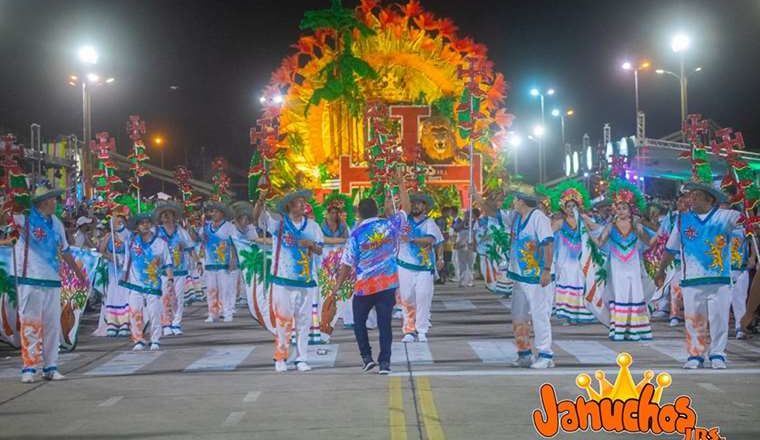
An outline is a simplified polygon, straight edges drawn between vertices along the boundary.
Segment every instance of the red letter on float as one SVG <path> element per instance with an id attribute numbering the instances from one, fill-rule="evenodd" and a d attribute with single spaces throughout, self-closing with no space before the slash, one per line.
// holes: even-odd
<path id="1" fill-rule="evenodd" d="M 399 105 L 393 105 L 389 107 L 390 116 L 401 120 L 401 129 L 402 133 L 401 142 L 404 153 L 404 160 L 407 162 L 413 161 L 417 156 L 419 128 L 420 118 L 429 117 L 431 113 L 429 106 Z"/>

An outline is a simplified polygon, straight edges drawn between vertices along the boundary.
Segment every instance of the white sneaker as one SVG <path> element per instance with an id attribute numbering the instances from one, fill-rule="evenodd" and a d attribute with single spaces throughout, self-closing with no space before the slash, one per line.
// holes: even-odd
<path id="1" fill-rule="evenodd" d="M 37 377 L 36 378 L 36 373 L 28 372 L 23 372 L 21 378 L 21 382 L 24 383 L 33 383 L 36 381 Z"/>
<path id="2" fill-rule="evenodd" d="M 179 335 L 183 335 L 183 333 L 182 329 L 178 327 L 173 327 L 172 330 L 173 334 L 179 336 Z"/>
<path id="3" fill-rule="evenodd" d="M 652 318 L 655 319 L 663 319 L 667 318 L 669 314 L 667 312 L 659 310 L 652 312 Z"/>
<path id="4" fill-rule="evenodd" d="M 65 380 L 65 376 L 60 373 L 60 372 L 56 370 L 52 370 L 52 371 L 45 372 L 43 376 L 45 380 L 51 381 Z"/>
<path id="5" fill-rule="evenodd" d="M 417 336 L 417 341 L 420 342 L 428 342 L 428 340 L 426 334 L 427 333 L 419 333 Z"/>
<path id="6" fill-rule="evenodd" d="M 297 366 L 298 371 L 305 372 L 310 371 L 313 369 L 312 368 L 308 363 L 304 361 L 301 361 L 296 363 L 296 368 Z"/>
<path id="7" fill-rule="evenodd" d="M 130 337 L 131 335 L 131 333 L 129 329 L 122 329 L 118 331 L 117 336 L 120 337 Z"/>
<path id="8" fill-rule="evenodd" d="M 287 370 L 287 365 L 285 361 L 276 361 L 275 364 L 275 371 L 279 373 L 286 372 Z"/>
<path id="9" fill-rule="evenodd" d="M 203 322 L 207 323 L 211 323 L 215 322 L 215 319 L 211 316 L 210 316 Z"/>
<path id="10" fill-rule="evenodd" d="M 726 363 L 724 360 L 717 358 L 711 360 L 711 365 L 712 369 L 726 369 L 727 367 Z"/>
<path id="11" fill-rule="evenodd" d="M 415 342 L 416 338 L 415 339 L 415 335 L 411 334 L 407 334 L 402 338 L 402 342 L 405 343 L 410 343 Z"/>
<path id="12" fill-rule="evenodd" d="M 680 324 L 680 320 L 677 318 L 672 318 L 669 323 L 670 327 L 676 327 Z"/>
<path id="13" fill-rule="evenodd" d="M 137 342 L 133 347 L 132 351 L 144 351 L 145 349 L 145 343 L 141 342 Z"/>
<path id="14" fill-rule="evenodd" d="M 394 320 L 395 319 L 403 319 L 403 313 L 401 310 L 398 310 L 394 311 L 392 316 Z"/>
<path id="15" fill-rule="evenodd" d="M 703 365 L 704 364 L 697 359 L 689 359 L 683 366 L 684 369 L 697 369 L 702 367 Z"/>
<path id="16" fill-rule="evenodd" d="M 534 363 L 530 365 L 531 370 L 532 369 L 540 369 L 553 368 L 555 365 L 552 359 L 547 358 L 543 357 L 539 357 Z"/>
<path id="17" fill-rule="evenodd" d="M 532 356 L 520 356 L 516 360 L 512 362 L 512 366 L 517 367 L 523 368 L 527 368 L 531 366 L 533 362 L 532 360 Z"/>
<path id="18" fill-rule="evenodd" d="M 156 351 L 160 350 L 160 344 L 158 343 L 153 342 L 151 343 L 150 344 L 150 348 L 149 346 L 150 351 Z"/>
<path id="19" fill-rule="evenodd" d="M 737 330 L 736 335 L 736 339 L 739 340 L 743 340 L 747 339 L 747 337 L 746 333 L 741 330 Z"/>
<path id="20" fill-rule="evenodd" d="M 222 320 L 225 322 L 231 322 L 233 321 L 233 317 L 231 316 L 227 317 L 226 317 Z"/>
<path id="21" fill-rule="evenodd" d="M 170 336 L 174 334 L 172 329 L 169 327 L 164 327 L 163 330 L 163 336 Z"/>

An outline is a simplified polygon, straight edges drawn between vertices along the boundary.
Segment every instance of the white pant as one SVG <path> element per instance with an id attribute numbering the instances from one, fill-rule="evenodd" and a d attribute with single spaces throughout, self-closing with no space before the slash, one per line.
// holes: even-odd
<path id="1" fill-rule="evenodd" d="M 735 328 L 737 331 L 741 329 L 741 320 L 746 313 L 749 284 L 749 272 L 746 270 L 742 271 L 732 271 L 733 284 L 731 302 L 731 307 L 733 311 L 735 323 Z"/>
<path id="2" fill-rule="evenodd" d="M 184 295 L 187 279 L 186 275 L 174 276 L 173 289 L 167 284 L 168 277 L 162 277 L 162 298 L 163 308 L 161 318 L 162 327 L 177 328 L 181 328 L 181 324 L 184 310 Z"/>
<path id="3" fill-rule="evenodd" d="M 427 333 L 430 326 L 430 316 L 432 301 L 434 290 L 434 277 L 433 273 L 424 271 L 415 271 L 400 267 L 398 268 L 399 278 L 399 289 L 401 304 L 404 311 L 404 324 L 403 328 L 404 334 Z"/>
<path id="4" fill-rule="evenodd" d="M 456 263 L 458 277 L 457 278 L 460 286 L 472 286 L 473 282 L 473 274 L 474 254 L 475 253 L 467 249 L 459 249 L 454 252 L 456 256 L 457 264 Z"/>
<path id="5" fill-rule="evenodd" d="M 61 304 L 60 295 L 62 290 L 58 287 L 48 287 L 34 286 L 19 284 L 18 289 L 18 308 L 21 330 L 21 352 L 23 363 L 23 372 L 36 372 L 41 366 L 45 372 L 57 369 L 58 350 L 61 339 Z"/>
<path id="6" fill-rule="evenodd" d="M 226 318 L 230 318 L 234 315 L 236 292 L 237 294 L 237 279 L 234 274 L 226 270 L 220 270 L 216 271 L 206 270 L 204 274 L 204 279 L 207 293 L 208 311 L 210 318 L 218 319 L 221 314 Z"/>
<path id="7" fill-rule="evenodd" d="M 709 354 L 710 359 L 715 358 L 725 359 L 725 350 L 727 346 L 729 313 L 731 302 L 731 285 L 717 285 L 713 284 L 701 286 L 683 286 L 684 309 L 687 349 L 690 359 L 704 360 L 706 349 L 705 344 L 709 328 L 710 343 Z"/>
<path id="8" fill-rule="evenodd" d="M 552 343 L 552 337 L 550 320 L 554 291 L 554 282 L 543 287 L 539 284 L 529 284 L 521 282 L 515 282 L 513 291 L 512 308 L 513 329 L 519 356 L 526 356 L 531 354 L 530 333 L 530 327 L 532 321 L 536 349 L 541 357 L 553 358 Z"/>
<path id="9" fill-rule="evenodd" d="M 160 318 L 161 318 L 162 306 L 161 296 L 157 295 L 145 294 L 135 291 L 130 291 L 129 297 L 130 319 L 130 324 L 133 343 L 141 342 L 145 343 L 144 331 L 145 327 L 145 320 L 148 319 L 150 326 L 150 343 L 159 343 L 162 330 Z"/>
<path id="10" fill-rule="evenodd" d="M 307 360 L 308 352 L 308 343 L 311 323 L 312 305 L 315 301 L 318 289 L 314 287 L 310 288 L 273 285 L 272 300 L 276 324 L 275 335 L 275 346 L 274 361 L 284 361 L 288 360 L 291 335 L 294 325 L 296 331 L 297 351 L 296 362 Z"/>
<path id="11" fill-rule="evenodd" d="M 353 307 L 352 306 L 353 296 L 347 300 L 337 300 L 337 307 L 336 316 L 342 319 L 344 325 L 354 325 Z"/>

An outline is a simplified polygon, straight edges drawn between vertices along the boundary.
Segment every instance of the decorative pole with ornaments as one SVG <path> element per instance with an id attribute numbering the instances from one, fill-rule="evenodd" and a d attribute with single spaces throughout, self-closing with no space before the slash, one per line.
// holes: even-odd
<path id="1" fill-rule="evenodd" d="M 140 115 L 130 115 L 127 124 L 127 131 L 133 143 L 133 148 L 128 157 L 131 163 L 130 168 L 131 175 L 129 181 L 131 186 L 136 192 L 138 213 L 141 213 L 141 178 L 150 173 L 143 164 L 150 159 L 146 152 L 146 147 L 141 137 L 146 133 L 146 126 L 144 121 L 140 119 Z"/>

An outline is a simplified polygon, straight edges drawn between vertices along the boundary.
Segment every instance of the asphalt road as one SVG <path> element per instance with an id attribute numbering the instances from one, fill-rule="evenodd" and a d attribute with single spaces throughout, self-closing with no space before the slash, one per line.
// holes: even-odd
<path id="1" fill-rule="evenodd" d="M 671 402 L 680 394 L 690 395 L 701 426 L 718 426 L 728 439 L 760 439 L 757 417 L 760 400 L 760 341 L 729 341 L 729 370 L 681 370 L 685 353 L 683 327 L 672 329 L 660 321 L 654 325 L 655 341 L 646 343 L 614 343 L 606 339 L 606 330 L 600 325 L 564 326 L 557 322 L 553 329 L 556 368 L 549 370 L 516 369 L 508 365 L 515 356 L 514 339 L 510 331 L 510 302 L 480 288 L 466 289 L 438 285 L 433 307 L 433 324 L 428 343 L 401 344 L 400 321 L 394 321 L 393 373 L 390 377 L 362 373 L 352 331 L 337 329 L 329 345 L 311 346 L 313 372 L 274 373 L 272 360 L 272 336 L 254 322 L 242 306 L 234 322 L 204 324 L 205 305 L 197 304 L 186 309 L 185 336 L 163 337 L 161 352 L 132 353 L 128 340 L 90 337 L 97 315 L 87 315 L 76 352 L 63 354 L 60 365 L 67 381 L 24 384 L 19 382 L 19 351 L 2 346 L 0 354 L 0 438 L 15 439 L 254 439 L 537 439 L 530 414 L 539 406 L 539 388 L 545 381 L 554 385 L 561 400 L 584 394 L 574 384 L 578 373 L 603 370 L 611 381 L 617 375 L 616 354 L 625 350 L 633 355 L 633 380 L 640 380 L 644 369 L 671 372 L 674 383 L 663 393 L 663 402 Z M 586 439 L 651 438 L 647 436 L 588 432 L 559 435 L 555 438 Z M 373 344 L 377 348 L 376 332 L 371 333 Z"/>

